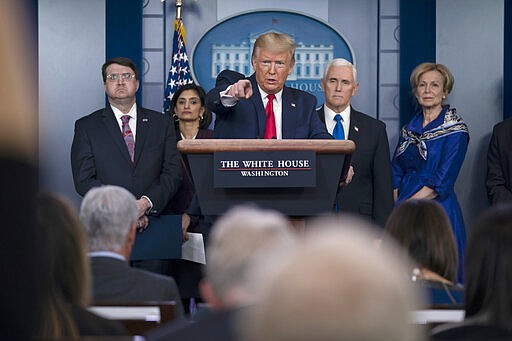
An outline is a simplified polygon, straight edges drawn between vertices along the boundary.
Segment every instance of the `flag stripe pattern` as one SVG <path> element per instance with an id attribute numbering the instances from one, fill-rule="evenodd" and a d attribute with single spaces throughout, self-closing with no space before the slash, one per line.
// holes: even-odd
<path id="1" fill-rule="evenodd" d="M 175 19 L 174 24 L 173 49 L 171 65 L 169 70 L 165 92 L 165 96 L 163 106 L 163 112 L 165 113 L 170 110 L 171 102 L 173 96 L 177 89 L 183 85 L 193 83 L 188 57 L 185 44 L 185 30 L 182 18 L 178 19 Z"/>

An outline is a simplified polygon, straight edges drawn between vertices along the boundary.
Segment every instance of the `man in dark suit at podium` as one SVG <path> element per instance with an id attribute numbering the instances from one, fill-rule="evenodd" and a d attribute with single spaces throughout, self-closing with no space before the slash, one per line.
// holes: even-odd
<path id="1" fill-rule="evenodd" d="M 80 219 L 84 227 L 89 246 L 93 287 L 93 303 L 105 302 L 116 303 L 146 301 L 176 301 L 176 315 L 183 316 L 183 308 L 177 286 L 174 280 L 170 277 L 130 267 L 128 263 L 135 238 L 137 217 L 137 209 L 135 197 L 123 187 L 109 185 L 91 189 L 85 196 L 81 206 Z"/>
<path id="2" fill-rule="evenodd" d="M 227 70 L 223 71 L 218 75 L 215 88 L 208 93 L 206 99 L 207 107 L 216 114 L 214 133 L 215 138 L 226 139 L 254 139 L 258 138 L 279 139 L 327 139 L 332 138 L 315 114 L 316 98 L 311 94 L 285 86 L 285 82 L 288 76 L 292 71 L 295 61 L 295 44 L 289 35 L 269 32 L 258 37 L 255 42 L 252 54 L 252 63 L 255 73 L 248 78 L 237 72 Z"/>
<path id="3" fill-rule="evenodd" d="M 322 82 L 322 88 L 325 94 L 325 104 L 318 109 L 318 115 L 329 131 L 337 139 L 348 139 L 354 141 L 356 145 L 356 150 L 352 156 L 351 163 L 354 173 L 350 183 L 342 187 L 337 197 L 337 207 L 340 211 L 354 213 L 365 217 L 383 227 L 394 205 L 393 200 L 392 181 L 389 146 L 385 124 L 382 122 L 356 110 L 350 104 L 350 98 L 355 95 L 358 88 L 357 77 L 357 72 L 353 64 L 343 58 L 339 58 L 331 61 L 325 70 Z"/>

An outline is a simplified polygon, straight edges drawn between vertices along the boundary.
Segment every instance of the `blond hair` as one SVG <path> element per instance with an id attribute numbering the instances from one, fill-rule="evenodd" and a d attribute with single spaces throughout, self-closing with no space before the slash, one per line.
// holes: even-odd
<path id="1" fill-rule="evenodd" d="M 450 93 L 453 87 L 454 81 L 454 77 L 446 66 L 442 64 L 440 64 L 425 62 L 427 63 L 422 63 L 415 67 L 411 74 L 410 79 L 410 83 L 411 87 L 415 90 L 418 86 L 420 77 L 425 73 L 431 71 L 437 71 L 441 74 L 443 81 L 443 90 L 446 94 Z"/>
<path id="2" fill-rule="evenodd" d="M 269 32 L 259 36 L 255 41 L 253 50 L 252 55 L 252 59 L 257 58 L 260 49 L 268 50 L 274 52 L 289 52 L 291 65 L 294 65 L 295 61 L 295 53 L 296 45 L 292 39 L 289 35 L 280 33 L 273 32 Z"/>

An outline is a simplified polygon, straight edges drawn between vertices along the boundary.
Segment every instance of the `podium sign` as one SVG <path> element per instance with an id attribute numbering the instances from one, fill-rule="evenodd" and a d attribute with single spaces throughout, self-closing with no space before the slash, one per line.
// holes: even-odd
<path id="1" fill-rule="evenodd" d="M 273 151 L 265 152 L 258 151 L 254 152 L 214 152 L 214 188 L 276 188 L 299 187 L 316 187 L 316 155 L 314 151 Z"/>
<path id="2" fill-rule="evenodd" d="M 354 141 L 344 140 L 320 140 L 230 139 L 186 139 L 178 142 L 178 150 L 187 155 L 201 211 L 205 215 L 221 215 L 233 206 L 250 202 L 262 207 L 276 210 L 290 217 L 300 217 L 311 216 L 329 212 L 333 206 L 340 179 L 345 169 L 344 164 L 349 162 L 350 156 L 355 150 Z M 283 155 L 298 155 L 294 152 L 311 152 L 316 155 L 315 168 L 316 185 L 311 187 L 269 187 L 269 184 L 264 187 L 214 187 L 214 176 L 216 167 L 215 153 L 232 152 L 242 155 L 249 153 L 256 152 L 269 155 L 275 152 L 279 152 Z"/>

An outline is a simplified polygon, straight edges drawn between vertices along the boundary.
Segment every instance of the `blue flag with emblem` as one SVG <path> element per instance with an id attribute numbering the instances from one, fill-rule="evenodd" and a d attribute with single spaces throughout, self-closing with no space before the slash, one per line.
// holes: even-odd
<path id="1" fill-rule="evenodd" d="M 164 114 L 170 110 L 171 102 L 173 96 L 177 89 L 183 85 L 193 83 L 188 57 L 185 44 L 186 41 L 185 36 L 185 30 L 183 20 L 180 18 L 174 20 L 174 26 L 173 49 L 171 65 L 169 71 L 165 91 L 165 95 L 163 107 Z"/>

